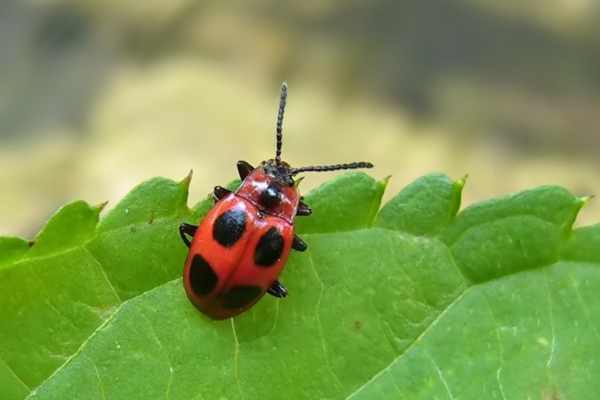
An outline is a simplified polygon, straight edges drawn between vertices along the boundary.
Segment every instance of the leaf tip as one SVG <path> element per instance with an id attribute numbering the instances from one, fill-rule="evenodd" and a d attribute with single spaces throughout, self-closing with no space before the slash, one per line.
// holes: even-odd
<path id="1" fill-rule="evenodd" d="M 469 175 L 467 172 L 464 176 L 456 181 L 456 184 L 461 191 L 464 187 L 469 177 Z"/>
<path id="2" fill-rule="evenodd" d="M 388 184 L 392 177 L 392 175 L 388 175 L 384 177 L 381 181 L 382 185 L 383 183 L 384 188 L 386 188 Z"/>
<path id="3" fill-rule="evenodd" d="M 99 204 L 94 207 L 97 211 L 99 213 L 108 205 L 109 201 L 108 200 Z"/>
<path id="4" fill-rule="evenodd" d="M 588 205 L 588 203 L 592 201 L 596 196 L 594 195 L 588 195 L 586 196 L 582 196 L 577 198 L 578 206 L 579 204 L 579 209 L 581 209 L 586 206 Z"/>
<path id="5" fill-rule="evenodd" d="M 593 194 L 591 195 L 589 195 L 580 197 L 580 199 L 584 204 L 584 205 L 591 201 L 592 200 L 597 196 Z"/>
<path id="6" fill-rule="evenodd" d="M 186 176 L 178 183 L 187 190 L 189 187 L 193 174 L 193 169 L 190 169 L 190 170 Z"/>

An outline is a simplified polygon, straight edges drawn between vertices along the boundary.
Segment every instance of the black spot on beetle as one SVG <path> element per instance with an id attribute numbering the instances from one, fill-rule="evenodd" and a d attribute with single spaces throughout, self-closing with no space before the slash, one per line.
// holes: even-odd
<path id="1" fill-rule="evenodd" d="M 280 186 L 276 183 L 273 182 L 264 190 L 262 192 L 259 199 L 260 204 L 266 208 L 266 209 L 270 209 L 274 208 L 280 204 L 282 195 Z"/>
<path id="2" fill-rule="evenodd" d="M 250 304 L 256 300 L 263 292 L 262 288 L 257 286 L 245 285 L 240 285 L 233 287 L 222 295 L 221 299 L 223 307 L 227 308 L 232 309 L 240 308 Z"/>
<path id="3" fill-rule="evenodd" d="M 262 267 L 271 267 L 281 256 L 284 245 L 284 240 L 282 236 L 275 227 L 271 227 L 260 239 L 255 250 L 254 257 L 255 264 Z"/>
<path id="4" fill-rule="evenodd" d="M 218 276 L 210 265 L 200 254 L 197 254 L 193 257 L 190 269 L 190 280 L 191 286 L 194 292 L 199 295 L 206 295 L 213 291 L 217 285 L 218 281 Z"/>
<path id="5" fill-rule="evenodd" d="M 238 209 L 233 209 L 221 214 L 215 221 L 213 227 L 213 237 L 217 242 L 226 247 L 231 247 L 241 238 L 245 230 L 246 214 L 244 210 Z"/>

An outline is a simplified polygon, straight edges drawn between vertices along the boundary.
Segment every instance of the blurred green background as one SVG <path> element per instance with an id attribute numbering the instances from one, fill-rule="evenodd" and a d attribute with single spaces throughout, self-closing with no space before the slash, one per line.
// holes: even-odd
<path id="1" fill-rule="evenodd" d="M 280 81 L 288 80 L 290 92 L 284 135 L 284 158 L 294 165 L 369 160 L 376 164 L 375 177 L 392 176 L 388 197 L 417 176 L 439 170 L 455 178 L 470 174 L 465 194 L 466 203 L 548 182 L 562 185 L 579 195 L 600 194 L 600 2 L 592 0 L 520 1 L 515 0 L 391 1 L 205 1 L 185 0 L 133 2 L 110 0 L 2 0 L 0 10 L 0 234 L 33 235 L 57 206 L 78 198 L 96 204 L 108 199 L 113 206 L 134 184 L 157 175 L 181 179 L 193 168 L 192 202 L 235 176 L 235 160 L 244 159 L 254 163 L 273 156 L 275 119 Z M 600 199 L 586 207 L 579 223 L 600 220 Z M 332 176 L 328 174 L 314 174 L 302 184 L 305 191 Z"/>

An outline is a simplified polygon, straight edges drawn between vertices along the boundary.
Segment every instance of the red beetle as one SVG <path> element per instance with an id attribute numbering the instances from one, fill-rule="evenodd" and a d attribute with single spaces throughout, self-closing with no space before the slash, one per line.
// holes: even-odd
<path id="1" fill-rule="evenodd" d="M 276 126 L 276 158 L 264 161 L 256 168 L 244 161 L 238 161 L 237 167 L 242 183 L 234 193 L 220 186 L 215 187 L 213 196 L 216 203 L 203 220 L 199 226 L 183 223 L 179 228 L 180 234 L 189 251 L 185 264 L 183 280 L 187 296 L 198 309 L 213 319 L 225 319 L 240 314 L 256 303 L 266 292 L 276 297 L 285 297 L 288 291 L 278 279 L 292 248 L 298 251 L 306 251 L 307 244 L 294 233 L 294 217 L 299 216 L 309 216 L 312 211 L 299 194 L 295 178 L 299 173 L 313 171 L 327 171 L 362 168 L 372 168 L 372 164 L 367 162 L 295 168 L 281 160 L 282 136 L 282 127 L 287 95 L 287 85 L 282 83 L 279 108 Z M 193 236 L 192 242 L 187 236 Z"/>

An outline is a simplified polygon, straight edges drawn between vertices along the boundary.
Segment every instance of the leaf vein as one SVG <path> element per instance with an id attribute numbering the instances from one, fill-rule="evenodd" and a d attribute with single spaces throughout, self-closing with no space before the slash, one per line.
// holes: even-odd
<path id="1" fill-rule="evenodd" d="M 236 382 L 240 396 L 240 398 L 244 398 L 243 392 L 241 387 L 241 383 L 239 373 L 239 360 L 240 346 L 235 325 L 235 318 L 231 318 L 231 325 L 234 342 L 234 355 L 233 359 L 234 365 L 234 374 Z"/>
<path id="2" fill-rule="evenodd" d="M 450 400 L 455 400 L 455 399 L 451 390 L 442 372 L 442 371 L 435 360 L 431 355 L 430 353 L 426 351 L 425 353 L 429 359 L 433 366 L 438 376 L 446 390 L 447 393 Z"/>
<path id="3" fill-rule="evenodd" d="M 322 297 L 325 289 L 324 283 L 320 277 L 317 270 L 311 253 L 309 251 L 308 256 L 309 262 L 318 281 L 320 285 L 320 290 L 319 295 L 317 301 L 315 312 L 315 317 L 317 322 L 317 326 L 319 333 L 323 354 L 328 369 L 331 374 L 339 387 L 344 388 L 339 378 L 333 369 L 327 348 L 322 323 L 320 317 L 320 310 Z"/>
<path id="4" fill-rule="evenodd" d="M 429 326 L 426 327 L 422 333 L 418 336 L 396 357 L 383 369 L 377 373 L 366 382 L 345 398 L 350 399 L 353 397 L 372 382 L 392 368 L 394 364 L 400 360 L 418 344 L 421 340 L 432 328 L 436 326 L 439 322 L 454 306 L 460 302 L 465 295 L 473 286 L 470 286 L 463 290 L 444 310 L 439 313 Z"/>

